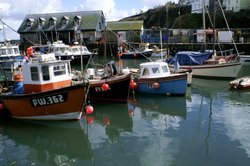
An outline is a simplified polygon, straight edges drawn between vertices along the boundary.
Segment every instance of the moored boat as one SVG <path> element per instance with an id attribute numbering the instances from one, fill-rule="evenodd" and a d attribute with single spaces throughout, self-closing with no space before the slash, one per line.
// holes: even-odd
<path id="1" fill-rule="evenodd" d="M 188 77 L 188 73 L 170 73 L 170 71 L 167 63 L 163 62 L 148 62 L 140 64 L 140 72 L 139 76 L 135 76 L 134 82 L 135 81 L 136 82 L 138 87 L 134 89 L 138 92 L 153 94 L 177 95 L 185 95 L 187 87 L 188 81 L 187 82 Z"/>
<path id="2" fill-rule="evenodd" d="M 4 69 L 10 69 L 14 67 L 15 63 L 15 62 L 19 61 L 23 61 L 22 60 L 24 56 L 20 54 L 19 46 L 17 45 L 13 45 L 7 42 L 6 44 L 0 44 L 0 60 L 1 68 Z"/>
<path id="3" fill-rule="evenodd" d="M 44 120 L 66 120 L 77 119 L 80 117 L 83 106 L 88 92 L 89 84 L 85 80 L 81 83 L 73 85 L 72 80 L 71 72 L 70 61 L 56 60 L 55 55 L 51 53 L 49 54 L 40 54 L 23 63 L 20 65 L 21 69 L 14 76 L 14 83 L 13 90 L 5 93 L 1 93 L 0 100 L 4 107 L 13 118 L 27 119 Z"/>
<path id="4" fill-rule="evenodd" d="M 232 79 L 236 78 L 241 68 L 242 64 L 241 62 L 236 61 L 236 59 L 235 55 L 230 55 L 225 57 L 223 56 L 218 56 L 212 57 L 212 56 L 211 52 L 206 52 L 204 53 L 198 52 L 182 51 L 184 52 L 179 52 L 174 56 L 172 60 L 168 61 L 171 65 L 171 70 L 174 71 L 181 72 L 185 71 L 192 70 L 192 73 L 193 77 L 205 78 L 214 79 Z"/>
<path id="5" fill-rule="evenodd" d="M 109 101 L 126 102 L 127 100 L 128 95 L 129 91 L 129 86 L 131 79 L 131 74 L 129 70 L 128 72 L 129 69 L 122 70 L 118 70 L 116 63 L 113 60 L 105 65 L 101 68 L 100 69 L 94 68 L 88 68 L 86 73 L 82 74 L 78 72 L 80 74 L 79 75 L 75 73 L 75 80 L 77 81 L 79 78 L 86 77 L 89 79 L 90 87 L 88 95 L 88 98 L 92 101 Z"/>
<path id="6" fill-rule="evenodd" d="M 242 77 L 234 80 L 229 83 L 230 89 L 233 90 L 249 90 L 250 88 L 250 77 L 248 76 L 244 77 Z"/>

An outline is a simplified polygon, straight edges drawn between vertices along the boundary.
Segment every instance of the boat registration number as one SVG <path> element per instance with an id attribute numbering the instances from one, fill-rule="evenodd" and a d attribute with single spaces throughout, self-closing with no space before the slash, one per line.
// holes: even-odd
<path id="1" fill-rule="evenodd" d="M 61 103 L 63 103 L 67 101 L 67 99 L 68 93 L 66 92 L 62 93 L 60 93 L 58 94 L 45 96 L 37 98 L 35 98 L 31 99 L 31 103 L 33 107 L 45 106 L 50 105 Z"/>

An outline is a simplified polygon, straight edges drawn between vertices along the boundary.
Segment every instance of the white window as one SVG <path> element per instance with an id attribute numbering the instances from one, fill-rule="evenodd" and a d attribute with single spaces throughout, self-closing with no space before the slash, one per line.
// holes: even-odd
<path id="1" fill-rule="evenodd" d="M 143 71 L 142 76 L 146 76 L 149 75 L 149 69 L 148 68 L 144 68 Z"/>

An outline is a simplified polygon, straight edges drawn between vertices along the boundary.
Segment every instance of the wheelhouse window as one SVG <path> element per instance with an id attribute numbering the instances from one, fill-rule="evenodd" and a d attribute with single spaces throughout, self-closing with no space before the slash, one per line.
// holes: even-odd
<path id="1" fill-rule="evenodd" d="M 45 81 L 50 80 L 49 68 L 46 64 L 46 66 L 43 66 L 41 67 L 43 80 Z"/>
<path id="2" fill-rule="evenodd" d="M 66 73 L 66 68 L 65 64 L 61 64 L 53 67 L 55 77 L 56 76 L 65 75 Z"/>
<path id="3" fill-rule="evenodd" d="M 153 69 L 152 67 L 152 72 L 155 74 L 159 73 L 159 68 L 158 67 L 154 67 Z"/>
<path id="4" fill-rule="evenodd" d="M 36 67 L 31 67 L 30 69 L 31 73 L 31 77 L 32 81 L 39 81 L 39 77 L 38 68 Z"/>
<path id="5" fill-rule="evenodd" d="M 148 68 L 144 68 L 143 71 L 142 76 L 146 76 L 149 75 L 149 69 Z"/>
<path id="6" fill-rule="evenodd" d="M 162 70 L 164 74 L 165 73 L 169 72 L 169 70 L 167 66 L 162 66 Z"/>

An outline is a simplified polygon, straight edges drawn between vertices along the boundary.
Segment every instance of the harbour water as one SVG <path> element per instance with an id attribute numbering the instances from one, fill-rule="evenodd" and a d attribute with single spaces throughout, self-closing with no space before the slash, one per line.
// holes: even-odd
<path id="1" fill-rule="evenodd" d="M 23 165 L 52 166 L 57 165 L 114 166 L 198 166 L 222 166 L 231 165 L 248 166 L 250 162 L 250 92 L 231 91 L 228 89 L 229 81 L 222 81 L 199 79 L 194 78 L 192 87 L 188 87 L 186 96 L 180 97 L 175 97 L 135 94 L 131 93 L 127 103 L 92 103 L 94 110 L 94 114 L 83 117 L 80 121 L 52 122 L 35 122 L 10 119 L 0 118 L 0 166 L 17 165 Z M 250 74 L 250 64 L 245 64 L 241 72 L 241 76 Z M 136 68 L 138 62 L 131 60 L 129 64 Z"/>

